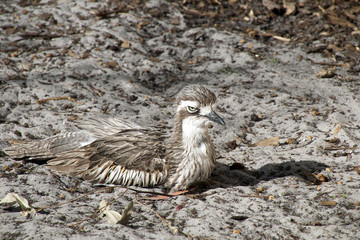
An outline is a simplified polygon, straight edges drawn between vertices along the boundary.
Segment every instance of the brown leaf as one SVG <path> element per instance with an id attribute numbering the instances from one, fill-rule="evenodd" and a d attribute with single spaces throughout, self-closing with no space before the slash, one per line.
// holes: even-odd
<path id="1" fill-rule="evenodd" d="M 333 135 L 334 134 L 335 135 L 339 133 L 341 129 L 341 125 L 338 125 L 334 131 Z"/>
<path id="2" fill-rule="evenodd" d="M 121 47 L 124 48 L 130 48 L 131 45 L 130 42 L 129 42 L 125 40 L 121 43 Z"/>
<path id="3" fill-rule="evenodd" d="M 331 206 L 331 207 L 336 205 L 337 203 L 334 201 L 320 201 L 320 206 Z"/>
<path id="4" fill-rule="evenodd" d="M 327 182 L 328 181 L 326 177 L 322 174 L 319 174 L 316 176 L 318 179 L 319 180 L 322 182 Z"/>
<path id="5" fill-rule="evenodd" d="M 321 78 L 331 78 L 335 76 L 335 71 L 332 69 L 322 69 L 316 73 L 316 77 Z"/>
<path id="6" fill-rule="evenodd" d="M 105 67 L 110 68 L 118 68 L 118 64 L 114 61 L 109 61 L 111 62 L 106 62 L 105 65 Z"/>
<path id="7" fill-rule="evenodd" d="M 285 16 L 286 14 L 286 16 L 291 14 L 295 12 L 296 8 L 295 2 L 289 2 L 289 0 L 284 0 L 283 5 L 283 6 L 286 10 Z"/>
<path id="8" fill-rule="evenodd" d="M 258 142 L 254 144 L 250 144 L 249 147 L 256 147 L 273 146 L 278 146 L 279 144 L 279 137 L 277 136 L 278 137 L 274 137 L 263 140 Z"/>
<path id="9" fill-rule="evenodd" d="M 358 18 L 353 14 L 349 11 L 347 10 L 343 10 L 343 13 L 349 18 L 357 22 L 360 22 L 360 19 Z"/>
<path id="10" fill-rule="evenodd" d="M 345 19 L 338 16 L 337 15 L 336 13 L 332 12 L 330 14 L 326 15 L 331 24 L 340 26 L 345 27 L 349 27 L 355 30 L 357 30 L 357 26 L 352 23 L 346 20 Z"/>
<path id="11" fill-rule="evenodd" d="M 72 50 L 68 50 L 68 55 L 73 58 L 77 58 L 78 57 L 77 54 L 75 54 Z"/>
<path id="12" fill-rule="evenodd" d="M 281 7 L 281 6 L 270 0 L 262 0 L 262 4 L 270 11 L 274 10 L 275 9 L 280 9 Z"/>
<path id="13" fill-rule="evenodd" d="M 356 166 L 355 165 L 354 169 L 357 173 L 358 174 L 360 175 L 360 165 Z"/>

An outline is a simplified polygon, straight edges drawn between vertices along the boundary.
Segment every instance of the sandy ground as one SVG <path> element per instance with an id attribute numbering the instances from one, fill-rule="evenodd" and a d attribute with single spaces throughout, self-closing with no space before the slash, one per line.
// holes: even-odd
<path id="1" fill-rule="evenodd" d="M 360 135 L 360 91 L 359 76 L 351 76 L 343 67 L 337 67 L 333 76 L 321 79 L 315 75 L 324 67 L 313 62 L 330 62 L 319 54 L 303 52 L 300 47 L 294 47 L 273 38 L 276 43 L 271 47 L 238 33 L 208 27 L 188 28 L 181 11 L 165 1 L 149 1 L 138 10 L 111 15 L 107 18 L 97 17 L 94 13 L 107 8 L 107 3 L 81 0 L 74 3 L 67 1 L 43 1 L 36 5 L 8 1 L 0 16 L 0 57 L 0 134 L 1 147 L 5 147 L 9 140 L 35 140 L 76 129 L 72 120 L 95 115 L 116 116 L 135 121 L 143 125 L 172 125 L 173 97 L 184 85 L 196 83 L 205 84 L 218 95 L 218 112 L 226 122 L 226 127 L 216 126 L 211 130 L 218 155 L 217 167 L 209 181 L 190 194 L 163 200 L 139 200 L 144 206 L 135 201 L 133 214 L 126 226 L 119 224 L 113 225 L 102 219 L 90 216 L 98 209 L 101 200 L 111 201 L 124 193 L 125 189 L 116 187 L 112 192 L 89 193 L 95 189 L 90 183 L 63 176 L 58 177 L 40 164 L 13 160 L 3 154 L 0 158 L 0 198 L 13 191 L 27 199 L 32 207 L 39 208 L 69 201 L 84 194 L 90 193 L 79 199 L 57 207 L 51 207 L 24 217 L 17 205 L 0 207 L 0 239 L 186 239 L 190 237 L 201 239 L 360 239 L 360 175 L 353 169 L 360 164 L 359 145 Z M 149 196 L 128 191 L 111 205 L 111 209 L 120 212 L 136 197 Z M 280 138 L 277 146 L 251 146 L 259 141 L 274 137 Z M 180 231 L 175 235 L 149 208 L 154 210 Z M 341 81 L 340 77 L 350 77 L 356 81 Z M 40 101 L 49 98 L 66 98 Z"/>

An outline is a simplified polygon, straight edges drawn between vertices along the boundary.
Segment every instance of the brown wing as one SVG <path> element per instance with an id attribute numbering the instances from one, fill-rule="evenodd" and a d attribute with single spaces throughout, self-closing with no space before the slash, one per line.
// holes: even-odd
<path id="1" fill-rule="evenodd" d="M 167 174 L 167 166 L 164 159 L 166 152 L 164 140 L 164 136 L 161 131 L 156 130 L 138 129 L 127 129 L 110 136 L 97 140 L 89 145 L 58 155 L 55 159 L 48 161 L 48 167 L 55 170 L 98 183 L 147 186 L 161 183 L 165 178 Z"/>

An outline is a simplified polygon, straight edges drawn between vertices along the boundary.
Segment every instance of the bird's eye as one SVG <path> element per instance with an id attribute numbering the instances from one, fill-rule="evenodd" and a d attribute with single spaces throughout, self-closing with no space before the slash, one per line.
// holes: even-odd
<path id="1" fill-rule="evenodd" d="M 194 113 L 198 111 L 198 109 L 194 107 L 188 106 L 187 109 L 189 113 Z"/>

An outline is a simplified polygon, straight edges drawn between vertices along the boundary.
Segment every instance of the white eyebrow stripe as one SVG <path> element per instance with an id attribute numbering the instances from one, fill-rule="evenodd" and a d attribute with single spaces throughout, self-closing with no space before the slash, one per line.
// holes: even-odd
<path id="1" fill-rule="evenodd" d="M 177 109 L 177 111 L 179 111 L 184 108 L 190 106 L 190 107 L 199 108 L 199 103 L 197 101 L 193 101 L 187 100 L 186 101 L 182 100 L 179 105 Z"/>

